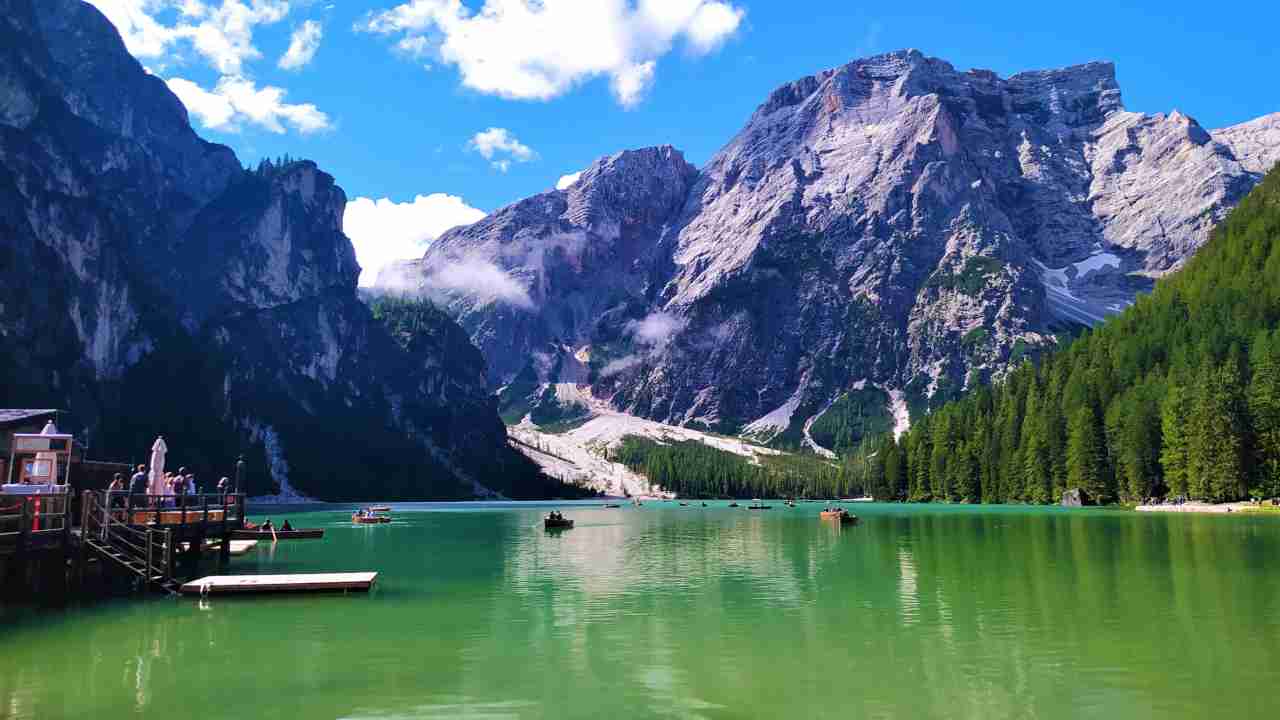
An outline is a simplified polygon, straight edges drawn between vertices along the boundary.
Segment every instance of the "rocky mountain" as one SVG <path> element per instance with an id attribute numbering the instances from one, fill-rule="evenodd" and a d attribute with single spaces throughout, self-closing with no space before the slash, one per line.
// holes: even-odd
<path id="1" fill-rule="evenodd" d="M 249 492 L 334 498 L 469 497 L 494 491 L 517 496 L 547 491 L 535 467 L 510 448 L 485 381 L 483 360 L 450 319 L 415 319 L 418 340 L 407 344 L 389 329 L 412 308 L 386 307 L 378 318 L 357 295 L 358 264 L 341 224 L 346 197 L 333 178 L 309 162 L 264 163 L 258 170 L 244 170 L 231 150 L 198 138 L 180 101 L 127 53 L 116 31 L 96 9 L 77 0 L 0 0 L 0 340 L 0 405 L 65 408 L 81 422 L 91 458 L 142 462 L 155 435 L 165 434 L 173 461 L 195 469 L 206 483 L 231 472 L 237 453 L 247 453 Z"/>
<path id="2" fill-rule="evenodd" d="M 998 373 L 1028 352 L 1054 343 L 1054 333 L 1072 325 L 1093 324 L 1124 307 L 1203 243 L 1212 226 L 1280 157 L 1275 131 L 1280 115 L 1211 134 L 1181 112 L 1151 115 L 1125 111 L 1112 64 L 1101 63 L 1001 77 L 984 69 L 963 72 L 912 50 L 857 61 L 783 86 L 769 96 L 734 139 L 697 171 L 669 146 L 625 152 L 596 161 L 572 186 L 524 200 L 436 240 L 422 260 L 400 265 L 393 280 L 418 287 L 458 319 L 490 361 L 490 382 L 510 396 L 552 381 L 584 384 L 614 408 L 659 421 L 799 445 L 822 413 L 854 393 L 879 392 L 900 420 L 913 407 L 952 396 L 982 376 Z"/>

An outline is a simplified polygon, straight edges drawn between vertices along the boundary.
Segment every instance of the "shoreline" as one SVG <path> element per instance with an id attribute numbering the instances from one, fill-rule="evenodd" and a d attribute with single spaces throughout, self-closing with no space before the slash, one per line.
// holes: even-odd
<path id="1" fill-rule="evenodd" d="M 1190 513 L 1215 514 L 1226 514 L 1239 512 L 1249 514 L 1280 512 L 1280 508 L 1273 506 L 1253 504 L 1250 500 L 1230 503 L 1189 502 L 1179 505 L 1140 505 L 1133 508 L 1139 512 Z"/>

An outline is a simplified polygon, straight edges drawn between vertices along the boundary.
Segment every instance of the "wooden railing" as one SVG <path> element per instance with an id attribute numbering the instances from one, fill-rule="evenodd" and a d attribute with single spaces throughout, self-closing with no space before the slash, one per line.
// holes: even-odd
<path id="1" fill-rule="evenodd" d="M 175 562 L 178 545 L 186 540 L 196 546 L 209 536 L 221 537 L 225 548 L 231 531 L 243 526 L 245 499 L 243 494 L 141 495 L 101 491 L 84 491 L 82 502 L 82 552 L 94 551 L 136 575 L 145 586 L 176 592 Z"/>
<path id="2" fill-rule="evenodd" d="M 147 495 L 103 492 L 99 507 L 109 507 L 111 512 L 119 521 L 129 525 L 157 527 L 196 524 L 223 524 L 237 528 L 244 518 L 245 495 L 239 494 Z"/>
<path id="3" fill-rule="evenodd" d="M 174 561 L 175 546 L 171 529 L 154 529 L 150 527 L 137 527 L 126 522 L 127 517 L 124 512 L 108 506 L 109 500 L 106 493 L 84 491 L 82 498 L 81 552 L 87 555 L 92 550 L 105 560 L 116 563 L 123 570 L 136 576 L 142 587 L 158 586 L 173 591 Z"/>
<path id="4" fill-rule="evenodd" d="M 0 545 L 6 546 L 15 545 L 19 549 L 26 548 L 39 541 L 67 542 L 71 530 L 70 493 L 60 494 L 20 495 L 0 495 Z"/>

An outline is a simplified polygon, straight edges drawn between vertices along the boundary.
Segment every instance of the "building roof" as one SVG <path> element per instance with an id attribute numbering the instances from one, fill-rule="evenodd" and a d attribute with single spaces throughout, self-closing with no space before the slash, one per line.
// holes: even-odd
<path id="1" fill-rule="evenodd" d="M 62 411 L 55 409 L 0 409 L 0 427 L 41 419 L 47 416 L 55 415 Z"/>

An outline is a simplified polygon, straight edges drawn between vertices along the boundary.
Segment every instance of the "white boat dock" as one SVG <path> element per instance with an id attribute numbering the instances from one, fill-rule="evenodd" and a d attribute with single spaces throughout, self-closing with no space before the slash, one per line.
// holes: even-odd
<path id="1" fill-rule="evenodd" d="M 378 572 L 354 572 L 350 573 L 316 573 L 272 575 L 209 576 L 183 584 L 179 590 L 184 594 L 272 593 L 277 592 L 358 591 L 368 591 L 377 579 Z"/>

